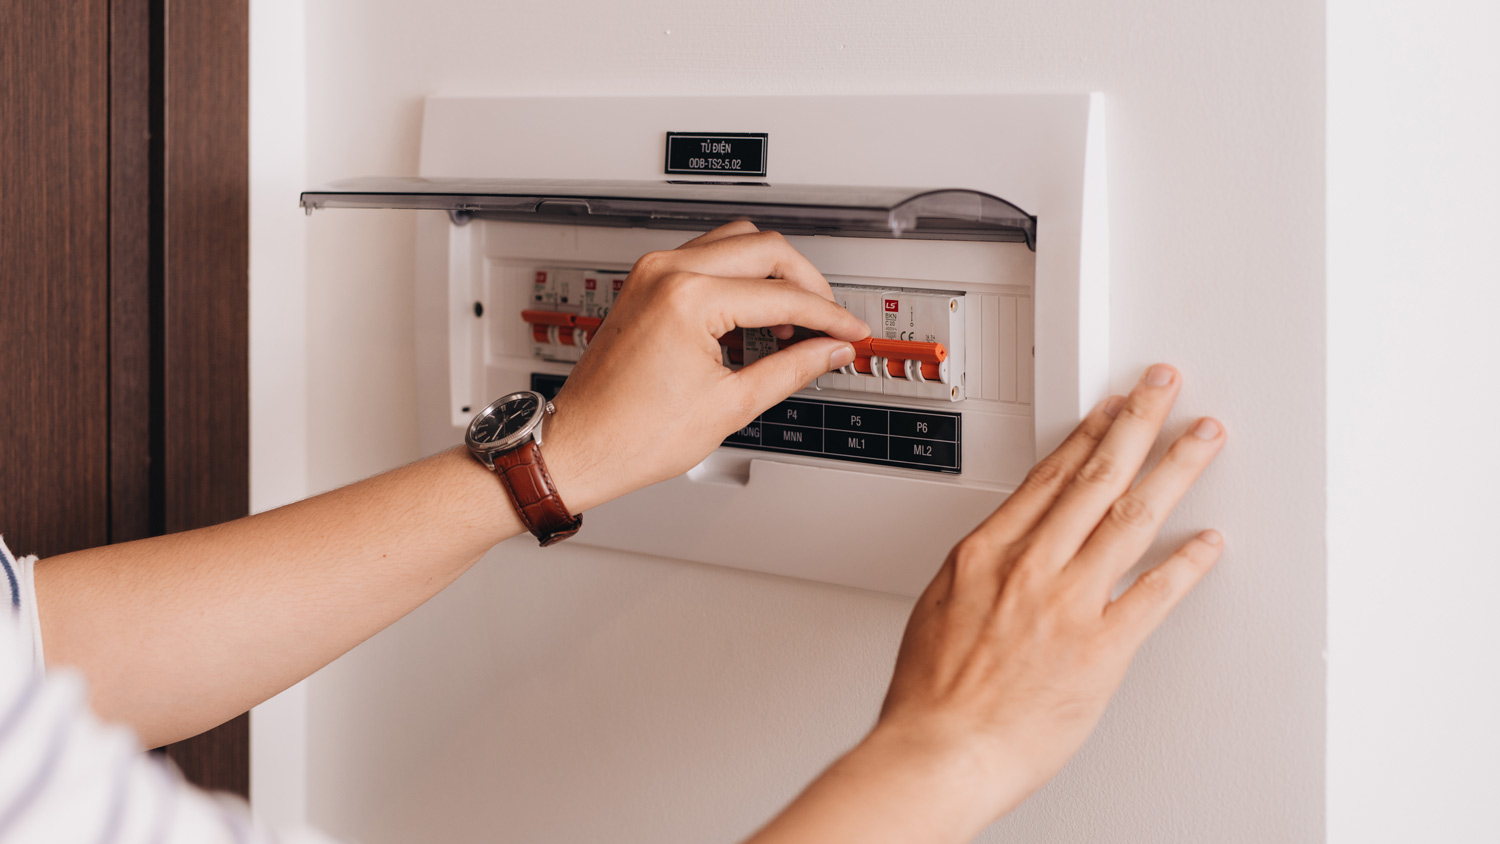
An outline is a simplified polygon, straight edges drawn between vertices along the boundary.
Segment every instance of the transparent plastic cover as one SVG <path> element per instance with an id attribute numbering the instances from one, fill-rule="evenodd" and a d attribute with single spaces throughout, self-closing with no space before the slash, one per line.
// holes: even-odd
<path id="1" fill-rule="evenodd" d="M 508 221 L 667 229 L 708 229 L 736 219 L 749 219 L 760 227 L 788 234 L 1020 242 L 1035 250 L 1035 218 L 999 197 L 975 190 L 769 184 L 752 182 L 656 181 L 595 181 L 389 177 L 347 179 L 301 195 L 301 205 L 310 212 L 322 208 L 443 209 L 459 220 L 475 217 Z"/>

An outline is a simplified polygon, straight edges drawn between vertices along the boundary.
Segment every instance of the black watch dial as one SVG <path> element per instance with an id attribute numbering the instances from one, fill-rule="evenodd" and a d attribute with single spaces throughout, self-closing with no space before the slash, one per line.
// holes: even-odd
<path id="1" fill-rule="evenodd" d="M 540 410 L 540 404 L 536 397 L 528 394 L 510 400 L 495 408 L 493 412 L 478 420 L 474 432 L 475 443 L 483 444 L 494 443 L 522 429 Z"/>
<path id="2" fill-rule="evenodd" d="M 501 419 L 500 425 L 503 436 L 519 432 L 531 419 L 541 411 L 540 403 L 535 395 L 528 393 L 505 403 L 498 408 L 495 416 Z"/>

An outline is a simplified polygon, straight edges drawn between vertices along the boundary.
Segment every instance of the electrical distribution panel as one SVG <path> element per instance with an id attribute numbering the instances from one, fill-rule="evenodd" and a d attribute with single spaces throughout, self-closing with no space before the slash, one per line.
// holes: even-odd
<path id="1" fill-rule="evenodd" d="M 472 413 L 499 395 L 528 387 L 553 396 L 611 314 L 639 255 L 675 247 L 718 224 L 741 218 L 783 233 L 829 280 L 836 301 L 871 326 L 853 362 L 760 414 L 690 472 L 595 509 L 575 542 L 908 594 L 918 593 L 947 548 L 988 514 L 1103 393 L 1107 337 L 1101 104 L 1097 97 L 1053 97 L 884 98 L 881 110 L 860 98 L 553 100 L 431 100 L 425 111 L 422 178 L 349 180 L 302 196 L 306 208 L 406 208 L 436 212 L 420 216 L 417 302 L 424 444 L 433 449 L 457 442 Z M 769 179 L 660 177 L 662 144 L 670 131 L 718 126 L 754 139 Z M 767 329 L 746 327 L 720 337 L 723 364 L 743 368 L 809 335 L 778 339 Z M 931 146 L 933 125 L 960 125 L 981 143 L 971 156 Z M 598 125 L 612 126 L 607 149 L 588 143 Z M 942 189 L 871 187 L 880 184 L 948 184 Z"/>

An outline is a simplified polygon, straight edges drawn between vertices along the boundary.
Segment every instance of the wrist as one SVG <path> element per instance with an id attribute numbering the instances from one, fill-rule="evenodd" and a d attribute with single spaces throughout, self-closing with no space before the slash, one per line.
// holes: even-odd
<path id="1" fill-rule="evenodd" d="M 537 392 L 524 390 L 504 395 L 490 403 L 471 420 L 465 435 L 465 446 L 484 467 L 492 470 L 509 498 L 512 510 L 523 526 L 546 547 L 576 535 L 582 524 L 580 510 L 567 505 L 554 472 L 560 469 L 572 476 L 571 461 L 563 460 L 550 465 L 542 451 L 551 418 L 555 416 L 554 406 Z M 568 455 L 567 448 L 553 450 Z"/>
<path id="2" fill-rule="evenodd" d="M 923 736 L 881 725 L 831 766 L 804 790 L 795 801 L 752 839 L 753 844 L 778 844 L 808 841 L 858 841 L 867 844 L 901 844 L 918 840 L 932 844 L 960 844 L 971 840 L 998 814 L 991 809 L 992 783 L 977 756 L 949 751 Z"/>
<path id="3" fill-rule="evenodd" d="M 584 427 L 576 412 L 570 412 L 570 406 L 559 404 L 554 400 L 555 413 L 550 416 L 545 424 L 539 450 L 563 503 L 575 515 L 608 501 L 612 496 L 603 485 L 606 463 L 588 451 Z"/>
<path id="4" fill-rule="evenodd" d="M 922 794 L 921 801 L 953 821 L 965 841 L 1021 803 L 1038 786 L 1022 756 L 1001 739 L 934 717 L 911 722 L 883 719 L 851 753 L 864 757 L 861 763 L 901 772 L 912 792 Z"/>
<path id="5" fill-rule="evenodd" d="M 455 507 L 464 515 L 459 523 L 460 529 L 474 531 L 481 535 L 483 546 L 488 547 L 527 531 L 525 525 L 495 471 L 488 468 L 463 445 L 439 453 L 430 459 L 444 471 L 442 488 L 454 495 Z"/>

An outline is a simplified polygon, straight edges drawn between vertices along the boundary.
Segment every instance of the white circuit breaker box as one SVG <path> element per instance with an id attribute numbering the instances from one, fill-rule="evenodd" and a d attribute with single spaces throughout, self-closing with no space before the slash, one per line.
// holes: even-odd
<path id="1" fill-rule="evenodd" d="M 1086 96 L 811 98 L 437 99 L 427 102 L 420 178 L 356 178 L 303 194 L 305 208 L 401 208 L 421 210 L 417 308 L 424 444 L 433 449 L 457 443 L 471 415 L 500 394 L 528 388 L 553 395 L 606 319 L 635 259 L 737 218 L 783 232 L 830 279 L 836 300 L 872 327 L 853 363 L 760 415 L 693 471 L 589 512 L 577 542 L 907 594 L 919 592 L 947 548 L 1003 500 L 1043 450 L 1053 446 L 1103 392 L 1107 359 L 1107 249 L 1100 99 Z M 744 366 L 786 344 L 762 329 L 736 330 L 720 338 L 725 366 Z"/>

